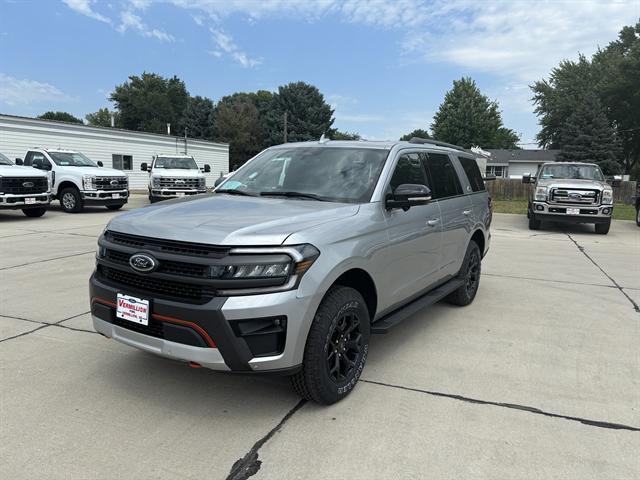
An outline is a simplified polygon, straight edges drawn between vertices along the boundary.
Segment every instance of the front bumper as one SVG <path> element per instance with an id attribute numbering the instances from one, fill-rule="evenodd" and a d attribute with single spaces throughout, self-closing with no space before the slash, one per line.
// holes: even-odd
<path id="1" fill-rule="evenodd" d="M 6 194 L 0 195 L 0 209 L 19 209 L 40 208 L 48 206 L 51 200 L 51 196 L 49 192 L 43 193 L 18 195 L 12 194 Z M 28 199 L 34 199 L 33 203 L 26 203 Z"/>
<path id="2" fill-rule="evenodd" d="M 90 280 L 91 313 L 95 330 L 104 335 L 131 346 L 166 357 L 188 362 L 194 362 L 211 369 L 224 371 L 249 372 L 291 373 L 298 369 L 302 360 L 307 333 L 312 317 L 310 306 L 313 298 L 298 298 L 295 291 L 258 295 L 231 297 L 215 297 L 205 304 L 186 303 L 165 299 L 128 287 L 119 287 L 102 278 L 99 272 L 94 272 Z M 150 329 L 116 318 L 116 304 L 118 292 L 150 300 Z M 255 326 L 273 320 L 274 326 L 262 330 L 264 337 L 255 338 Z M 267 354 L 256 353 L 265 343 L 269 345 L 278 345 L 276 352 Z M 284 327 L 278 332 L 275 320 Z"/>
<path id="3" fill-rule="evenodd" d="M 537 220 L 562 223 L 606 223 L 610 221 L 612 216 L 614 205 L 574 205 L 552 204 L 545 202 L 539 202 L 533 201 L 531 209 Z M 579 214 L 568 214 L 566 210 L 570 208 L 575 208 L 579 209 Z"/>
<path id="4" fill-rule="evenodd" d="M 151 196 L 161 198 L 174 198 L 191 195 L 203 194 L 207 192 L 206 188 L 202 189 L 151 189 Z"/>
<path id="5" fill-rule="evenodd" d="M 80 192 L 84 205 L 111 205 L 126 204 L 128 201 L 129 194 L 128 190 L 86 190 Z"/>

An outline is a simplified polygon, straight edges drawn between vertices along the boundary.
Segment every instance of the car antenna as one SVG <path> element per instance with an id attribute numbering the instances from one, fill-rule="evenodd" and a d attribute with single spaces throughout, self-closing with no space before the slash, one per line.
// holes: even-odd
<path id="1" fill-rule="evenodd" d="M 318 143 L 322 144 L 326 143 L 331 140 L 330 139 L 325 137 L 325 134 L 323 133 L 320 138 Z"/>

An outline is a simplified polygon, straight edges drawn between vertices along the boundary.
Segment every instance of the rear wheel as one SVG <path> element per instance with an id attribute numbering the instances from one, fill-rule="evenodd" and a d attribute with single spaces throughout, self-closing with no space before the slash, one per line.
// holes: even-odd
<path id="1" fill-rule="evenodd" d="M 636 222 L 637 226 L 640 226 L 640 206 L 639 204 L 636 208 Z"/>
<path id="2" fill-rule="evenodd" d="M 449 295 L 446 299 L 448 303 L 461 306 L 465 306 L 473 302 L 479 286 L 481 271 L 481 253 L 478 244 L 473 240 L 469 243 L 462 267 L 457 277 L 465 281 L 463 285 Z"/>
<path id="3" fill-rule="evenodd" d="M 302 369 L 291 377 L 293 388 L 303 398 L 327 405 L 339 401 L 352 391 L 364 368 L 368 351 L 370 332 L 370 318 L 365 302 L 360 293 L 354 289 L 337 285 L 331 288 L 321 303 L 312 323 L 307 339 Z"/>
<path id="4" fill-rule="evenodd" d="M 79 192 L 76 188 L 70 187 L 64 189 L 60 194 L 60 202 L 62 207 L 65 212 L 70 213 L 77 213 L 83 210 L 82 200 Z"/>
<path id="5" fill-rule="evenodd" d="M 595 230 L 597 234 L 607 234 L 610 229 L 611 221 L 610 219 L 605 223 L 601 223 L 595 224 Z"/>
<path id="6" fill-rule="evenodd" d="M 531 210 L 529 213 L 528 224 L 528 226 L 530 230 L 539 230 L 541 226 L 541 221 L 537 219 L 536 219 L 535 215 Z"/>
<path id="7" fill-rule="evenodd" d="M 28 217 L 32 217 L 34 218 L 43 216 L 47 210 L 47 208 L 43 207 L 39 208 L 24 209 L 22 210 L 24 214 Z"/>

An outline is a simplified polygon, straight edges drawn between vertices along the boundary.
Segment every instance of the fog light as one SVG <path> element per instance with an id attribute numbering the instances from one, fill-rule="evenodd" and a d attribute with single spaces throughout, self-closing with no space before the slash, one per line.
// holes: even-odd
<path id="1" fill-rule="evenodd" d="M 543 205 L 536 205 L 536 209 L 537 211 L 541 211 L 544 210 L 544 209 Z"/>
<path id="2" fill-rule="evenodd" d="M 602 213 L 607 215 L 610 214 L 611 209 L 609 208 L 604 208 L 602 211 Z"/>

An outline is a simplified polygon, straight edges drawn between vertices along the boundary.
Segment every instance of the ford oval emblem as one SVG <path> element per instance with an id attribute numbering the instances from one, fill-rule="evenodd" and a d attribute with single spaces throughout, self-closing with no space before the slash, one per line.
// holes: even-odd
<path id="1" fill-rule="evenodd" d="M 28 181 L 23 183 L 22 182 L 22 186 L 26 188 L 32 188 L 36 185 L 32 182 Z"/>
<path id="2" fill-rule="evenodd" d="M 156 259 L 150 255 L 146 254 L 139 253 L 131 256 L 129 260 L 130 266 L 136 271 L 142 273 L 149 273 L 153 271 L 157 268 L 158 264 Z"/>
<path id="3" fill-rule="evenodd" d="M 582 199 L 582 195 L 580 193 L 574 192 L 570 192 L 572 193 L 569 193 L 568 197 L 572 199 L 578 200 Z"/>
<path id="4" fill-rule="evenodd" d="M 110 181 L 110 185 L 115 186 L 117 186 L 119 184 L 118 180 L 114 180 L 116 179 Z"/>

